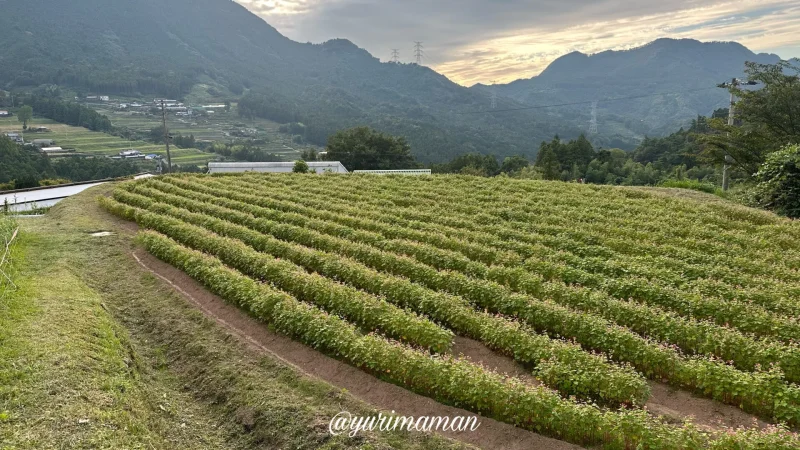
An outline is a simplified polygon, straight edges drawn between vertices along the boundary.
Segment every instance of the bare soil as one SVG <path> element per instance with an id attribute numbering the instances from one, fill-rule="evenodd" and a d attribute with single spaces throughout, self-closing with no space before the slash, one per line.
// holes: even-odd
<path id="1" fill-rule="evenodd" d="M 709 399 L 696 396 L 691 393 L 674 388 L 666 384 L 650 381 L 651 397 L 646 406 L 649 412 L 657 416 L 663 416 L 670 422 L 683 422 L 684 418 L 692 417 L 694 423 L 709 429 L 736 428 L 740 427 L 750 428 L 754 427 L 765 428 L 767 423 L 733 406 L 728 405 Z"/>
<path id="2" fill-rule="evenodd" d="M 520 379 L 531 385 L 541 385 L 541 382 L 522 366 L 511 358 L 496 353 L 482 343 L 465 337 L 455 336 L 454 344 L 451 354 L 458 356 L 466 356 L 473 362 L 496 372 Z"/>
<path id="3" fill-rule="evenodd" d="M 726 428 L 751 427 L 764 428 L 769 424 L 733 406 L 724 404 L 713 400 L 697 396 L 689 392 L 677 389 L 664 383 L 650 381 L 651 396 L 646 405 L 648 412 L 657 417 L 662 417 L 666 422 L 678 424 L 683 423 L 687 418 L 691 418 L 694 423 L 706 429 L 717 430 Z M 471 360 L 495 371 L 516 377 L 534 385 L 541 384 L 531 373 L 511 358 L 497 354 L 478 341 L 461 337 L 456 337 L 452 354 L 468 356 Z"/>

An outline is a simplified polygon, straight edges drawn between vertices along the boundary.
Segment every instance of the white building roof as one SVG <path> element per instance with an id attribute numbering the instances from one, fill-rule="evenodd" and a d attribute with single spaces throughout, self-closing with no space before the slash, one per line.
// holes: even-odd
<path id="1" fill-rule="evenodd" d="M 406 169 L 404 170 L 357 170 L 352 173 L 357 174 L 364 174 L 387 175 L 431 175 L 431 169 Z"/>
<path id="2" fill-rule="evenodd" d="M 229 163 L 213 162 L 208 163 L 209 173 L 232 173 L 255 172 L 278 173 L 290 173 L 294 169 L 295 162 L 256 162 L 252 163 L 246 162 L 233 162 Z M 348 173 L 347 169 L 338 161 L 313 161 L 307 163 L 310 170 L 314 170 L 319 173 L 323 173 L 327 170 L 336 173 Z"/>
<path id="3" fill-rule="evenodd" d="M 103 184 L 103 182 L 97 182 L 95 183 L 87 183 L 67 186 L 43 188 L 20 192 L 5 194 L 0 195 L 0 205 L 2 205 L 7 201 L 10 206 L 10 210 L 16 212 L 29 210 L 35 207 L 43 207 L 50 206 L 65 198 L 79 193 L 85 190 L 98 185 Z"/>

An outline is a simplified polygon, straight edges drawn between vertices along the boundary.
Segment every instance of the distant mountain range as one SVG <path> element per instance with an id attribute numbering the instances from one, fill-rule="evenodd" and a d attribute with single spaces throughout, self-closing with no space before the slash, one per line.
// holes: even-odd
<path id="1" fill-rule="evenodd" d="M 495 87 L 499 94 L 531 106 L 565 103 L 597 101 L 598 132 L 607 136 L 618 134 L 620 138 L 660 135 L 673 131 L 697 115 L 710 115 L 714 109 L 727 106 L 730 99 L 726 91 L 714 87 L 735 77 L 743 76 L 744 62 L 775 63 L 781 59 L 775 54 L 757 54 L 736 42 L 715 42 L 705 43 L 690 39 L 659 39 L 644 46 L 625 51 L 606 51 L 591 55 L 575 52 L 562 56 L 552 63 L 538 76 Z M 583 117 L 585 124 L 591 120 L 591 104 L 583 104 L 568 109 Z M 473 87 L 486 91 L 486 86 Z M 640 97 L 627 100 L 620 100 L 628 97 Z"/>
<path id="2" fill-rule="evenodd" d="M 306 125 L 308 141 L 324 144 L 326 136 L 341 128 L 365 124 L 408 138 L 416 157 L 425 162 L 441 162 L 468 151 L 503 156 L 518 154 L 534 157 L 540 143 L 557 133 L 563 138 L 576 137 L 588 129 L 591 105 L 475 114 L 490 109 L 490 93 L 485 86 L 462 87 L 430 69 L 412 64 L 383 63 L 349 41 L 340 38 L 317 45 L 294 42 L 240 5 L 230 0 L 71 0 L 65 3 L 48 0 L 0 0 L 0 87 L 23 90 L 50 82 L 100 94 L 183 97 L 201 82 L 219 95 L 239 99 L 252 112 L 280 122 L 299 121 Z M 777 62 L 775 55 L 756 55 L 739 44 L 660 40 L 641 48 L 623 52 L 605 52 L 590 56 L 573 53 L 558 59 L 539 76 L 498 87 L 498 110 L 598 100 L 598 134 L 589 137 L 596 146 L 631 148 L 644 136 L 670 133 L 697 114 L 707 114 L 728 102 L 722 89 L 687 92 L 695 89 L 711 87 L 741 73 L 745 61 Z M 657 92 L 683 92 L 675 95 L 609 102 L 608 98 L 651 94 Z"/>

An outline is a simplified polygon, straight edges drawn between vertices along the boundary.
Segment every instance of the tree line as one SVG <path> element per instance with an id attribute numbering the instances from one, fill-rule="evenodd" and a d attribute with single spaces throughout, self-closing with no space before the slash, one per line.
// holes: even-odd
<path id="1" fill-rule="evenodd" d="M 74 158 L 70 157 L 53 159 L 36 151 L 32 151 L 10 140 L 4 135 L 0 135 L 0 190 L 22 189 L 71 182 L 78 182 L 129 176 L 141 172 L 133 162 L 126 160 L 119 161 L 101 157 L 91 158 Z"/>

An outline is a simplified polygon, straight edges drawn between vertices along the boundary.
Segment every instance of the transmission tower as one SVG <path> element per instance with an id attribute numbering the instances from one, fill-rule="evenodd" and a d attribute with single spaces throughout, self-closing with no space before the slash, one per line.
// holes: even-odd
<path id="1" fill-rule="evenodd" d="M 395 63 L 399 63 L 399 49 L 392 49 L 392 62 Z"/>
<path id="2" fill-rule="evenodd" d="M 492 81 L 491 94 L 491 109 L 496 109 L 497 107 L 497 100 L 496 81 L 494 80 Z"/>
<path id="3" fill-rule="evenodd" d="M 422 59 L 424 55 L 424 50 L 423 43 L 418 41 L 415 41 L 414 51 L 416 63 L 419 65 L 423 64 L 422 63 Z"/>
<path id="4" fill-rule="evenodd" d="M 598 132 L 597 111 L 597 107 L 598 103 L 599 102 L 596 101 L 592 102 L 592 110 L 591 115 L 592 117 L 590 122 L 589 131 L 590 134 L 597 134 Z"/>

